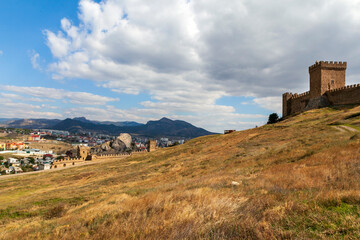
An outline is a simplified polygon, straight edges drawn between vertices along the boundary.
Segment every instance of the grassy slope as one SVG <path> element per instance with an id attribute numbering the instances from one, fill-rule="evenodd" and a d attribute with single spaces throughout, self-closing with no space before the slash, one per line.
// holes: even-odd
<path id="1" fill-rule="evenodd" d="M 11 238 L 116 239 L 175 239 L 190 238 L 194 239 L 285 238 L 350 238 L 355 239 L 360 237 L 360 135 L 347 129 L 337 130 L 333 125 L 343 125 L 355 129 L 360 127 L 359 107 L 345 109 L 324 109 L 310 111 L 276 124 L 226 135 L 217 135 L 198 138 L 183 145 L 154 152 L 144 156 L 136 156 L 119 161 L 114 161 L 64 170 L 5 179 L 0 179 L 0 238 L 7 239 Z M 240 186 L 232 186 L 231 181 L 238 181 Z"/>

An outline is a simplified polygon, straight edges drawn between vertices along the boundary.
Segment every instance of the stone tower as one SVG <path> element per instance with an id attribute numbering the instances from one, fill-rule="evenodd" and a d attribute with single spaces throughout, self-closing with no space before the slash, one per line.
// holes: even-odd
<path id="1" fill-rule="evenodd" d="M 293 95 L 292 93 L 287 92 L 282 95 L 283 99 L 283 109 L 282 116 L 286 116 L 290 114 L 291 108 L 291 106 L 289 100 Z"/>
<path id="2" fill-rule="evenodd" d="M 334 62 L 320 61 L 309 67 L 310 81 L 310 98 L 316 98 L 321 96 L 329 90 L 345 87 L 345 74 L 347 63 L 345 62 Z"/>
<path id="3" fill-rule="evenodd" d="M 77 148 L 77 157 L 81 159 L 82 160 L 91 160 L 91 157 L 89 153 L 89 148 L 88 148 L 84 146 L 80 146 L 80 144 Z"/>
<path id="4" fill-rule="evenodd" d="M 148 152 L 151 152 L 156 150 L 156 140 L 149 140 L 148 143 Z"/>

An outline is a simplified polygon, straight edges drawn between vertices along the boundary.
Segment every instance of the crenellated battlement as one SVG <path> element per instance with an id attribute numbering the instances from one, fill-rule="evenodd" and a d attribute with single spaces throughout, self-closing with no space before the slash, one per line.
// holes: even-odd
<path id="1" fill-rule="evenodd" d="M 134 155 L 148 153 L 148 151 L 144 151 L 138 150 L 140 151 L 134 151 L 130 153 L 109 154 L 93 155 L 88 155 L 91 157 L 86 159 L 90 160 L 102 160 L 106 159 L 123 158 L 129 157 L 132 155 Z M 81 157 L 66 157 L 63 159 L 59 159 L 54 161 L 51 167 L 52 169 L 55 168 L 65 167 L 73 165 L 80 163 L 85 163 L 87 160 Z"/>
<path id="2" fill-rule="evenodd" d="M 133 155 L 139 154 L 148 153 L 148 151 L 134 151 L 130 153 L 111 154 L 107 154 L 95 155 L 92 157 L 95 159 L 97 159 L 102 158 L 100 159 L 109 158 L 114 158 L 127 157 Z"/>
<path id="3" fill-rule="evenodd" d="M 351 89 L 360 88 L 360 84 L 354 84 L 352 85 L 348 85 L 344 87 L 339 88 L 330 90 L 327 92 L 333 93 L 331 92 L 336 92 L 346 89 Z"/>
<path id="4" fill-rule="evenodd" d="M 308 96 L 310 95 L 310 91 L 308 91 L 303 93 L 297 94 L 298 93 L 292 94 L 291 100 L 292 99 L 296 99 L 301 97 Z"/>
<path id="5" fill-rule="evenodd" d="M 317 62 L 309 67 L 309 72 L 311 72 L 319 68 L 332 69 L 346 69 L 347 67 L 347 62 L 338 61 L 322 61 L 318 62 L 317 60 Z"/>
<path id="6" fill-rule="evenodd" d="M 58 163 L 66 162 L 73 161 L 85 161 L 81 158 L 74 158 L 66 157 L 63 159 L 56 160 L 53 162 Z"/>

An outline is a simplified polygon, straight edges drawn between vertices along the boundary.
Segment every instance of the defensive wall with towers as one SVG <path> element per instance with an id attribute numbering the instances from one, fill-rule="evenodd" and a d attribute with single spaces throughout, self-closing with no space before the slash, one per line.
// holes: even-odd
<path id="1" fill-rule="evenodd" d="M 125 158 L 130 156 L 143 154 L 157 150 L 156 149 L 156 140 L 150 140 L 148 143 L 148 149 L 146 150 L 133 151 L 129 153 L 108 154 L 104 154 L 94 155 L 90 153 L 90 148 L 88 147 L 82 146 L 78 146 L 77 148 L 77 152 L 76 157 L 66 157 L 63 159 L 59 159 L 54 161 L 51 167 L 52 168 L 60 168 L 75 165 L 83 164 L 89 161 L 103 160 L 106 159 L 106 160 L 111 159 L 120 159 Z"/>
<path id="2" fill-rule="evenodd" d="M 347 66 L 347 62 L 320 61 L 309 67 L 310 83 L 310 91 L 299 94 L 295 93 L 295 94 L 287 92 L 283 94 L 283 109 L 282 116 L 284 117 L 301 112 L 312 109 L 335 105 L 360 104 L 360 84 L 345 86 L 345 75 Z"/>

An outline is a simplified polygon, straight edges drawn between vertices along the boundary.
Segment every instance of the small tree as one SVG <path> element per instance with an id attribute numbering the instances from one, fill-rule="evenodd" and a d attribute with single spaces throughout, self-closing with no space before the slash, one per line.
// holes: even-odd
<path id="1" fill-rule="evenodd" d="M 29 161 L 31 164 L 35 164 L 35 159 L 32 157 L 28 157 Z"/>
<path id="2" fill-rule="evenodd" d="M 272 113 L 271 115 L 270 113 L 267 124 L 271 124 L 275 123 L 279 121 L 279 117 L 277 113 Z"/>

